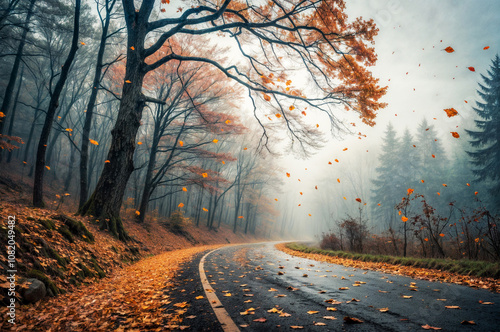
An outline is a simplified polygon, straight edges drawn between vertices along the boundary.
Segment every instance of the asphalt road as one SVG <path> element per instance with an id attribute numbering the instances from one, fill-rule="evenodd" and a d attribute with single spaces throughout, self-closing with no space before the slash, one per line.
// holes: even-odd
<path id="1" fill-rule="evenodd" d="M 500 295 L 483 289 L 475 289 L 465 286 L 425 281 L 384 273 L 347 267 L 290 256 L 275 249 L 272 243 L 225 247 L 211 253 L 205 258 L 204 269 L 207 278 L 221 304 L 241 331 L 291 331 L 297 329 L 308 331 L 424 331 L 423 325 L 438 327 L 445 331 L 500 331 Z M 223 331 L 206 296 L 205 287 L 201 284 L 198 266 L 201 254 L 185 266 L 175 282 L 176 286 L 168 312 L 181 310 L 182 324 L 188 331 Z M 462 321 L 474 321 L 476 325 L 462 325 Z M 178 303 L 186 303 L 185 307 L 180 308 Z M 351 321 L 346 316 L 363 322 Z"/>

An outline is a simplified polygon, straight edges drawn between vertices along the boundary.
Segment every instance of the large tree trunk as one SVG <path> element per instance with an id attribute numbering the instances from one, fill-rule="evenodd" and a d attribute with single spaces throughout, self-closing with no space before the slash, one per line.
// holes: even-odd
<path id="1" fill-rule="evenodd" d="M 109 3 L 107 0 L 106 11 L 106 15 L 104 24 L 102 30 L 100 43 L 97 57 L 91 94 L 87 106 L 85 120 L 82 133 L 82 141 L 80 153 L 80 187 L 79 208 L 82 208 L 88 197 L 89 184 L 87 179 L 88 175 L 89 139 L 89 134 L 90 132 L 95 104 L 99 88 L 98 86 L 101 80 L 104 54 L 111 16 L 111 11 L 115 1 L 111 1 L 111 8 L 109 7 Z"/>
<path id="2" fill-rule="evenodd" d="M 111 132 L 112 136 L 111 145 L 107 157 L 108 162 L 105 166 L 94 191 L 90 198 L 79 210 L 80 215 L 90 215 L 101 221 L 101 229 L 107 229 L 114 235 L 125 242 L 128 238 L 119 215 L 127 183 L 134 169 L 133 160 L 135 148 L 135 139 L 139 126 L 146 100 L 141 91 L 145 72 L 143 68 L 144 64 L 144 43 L 147 30 L 147 20 L 149 16 L 152 4 L 145 4 L 150 9 L 143 16 L 136 13 L 132 1 L 123 1 L 128 34 L 127 49 L 127 60 L 125 78 L 119 110 L 115 126 Z"/>
<path id="3" fill-rule="evenodd" d="M 19 83 L 18 86 L 15 97 L 14 102 L 9 121 L 9 126 L 7 132 L 7 136 L 12 136 L 13 132 L 13 127 L 15 122 L 15 118 L 17 107 L 19 97 L 22 86 L 22 82 L 24 71 L 24 65 L 21 70 Z M 10 163 L 13 153 L 13 151 L 9 151 L 7 159 L 7 163 Z M 7 142 L 10 143 L 10 140 Z"/>
<path id="4" fill-rule="evenodd" d="M 151 149 L 148 165 L 144 182 L 144 186 L 140 201 L 139 210 L 138 210 L 140 214 L 135 218 L 138 223 L 143 223 L 145 219 L 150 198 L 156 186 L 153 186 L 153 171 L 156 163 L 157 149 L 159 141 L 158 132 L 158 126 L 155 126 L 153 137 L 153 143 Z"/>
<path id="5" fill-rule="evenodd" d="M 75 7 L 74 27 L 73 36 L 70 52 L 61 70 L 60 76 L 52 94 L 38 145 L 35 166 L 35 172 L 33 194 L 33 205 L 37 207 L 42 207 L 45 205 L 43 201 L 43 182 L 45 166 L 45 156 L 47 148 L 47 144 L 50 134 L 56 110 L 59 105 L 59 98 L 68 76 L 71 65 L 75 57 L 78 48 L 79 28 L 80 10 L 81 0 L 76 0 Z"/>

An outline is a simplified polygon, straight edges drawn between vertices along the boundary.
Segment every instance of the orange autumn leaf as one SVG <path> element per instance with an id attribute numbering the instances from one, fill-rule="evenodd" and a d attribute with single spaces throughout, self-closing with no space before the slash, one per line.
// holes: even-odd
<path id="1" fill-rule="evenodd" d="M 238 216 L 239 219 L 243 219 L 245 217 L 242 216 Z"/>
<path id="2" fill-rule="evenodd" d="M 109 160 L 105 160 L 104 164 L 105 163 L 110 163 L 110 161 Z"/>
<path id="3" fill-rule="evenodd" d="M 274 115 L 278 118 L 281 118 L 282 115 L 278 113 Z"/>
<path id="4" fill-rule="evenodd" d="M 70 128 L 66 128 L 65 131 L 71 132 L 74 131 Z"/>
<path id="5" fill-rule="evenodd" d="M 290 111 L 294 110 L 295 108 L 292 104 L 289 108 Z"/>
<path id="6" fill-rule="evenodd" d="M 308 216 L 311 216 L 311 214 L 308 214 Z"/>
<path id="7" fill-rule="evenodd" d="M 0 118 L 6 117 L 4 116 L 6 115 L 2 112 L 0 112 Z"/>
<path id="8" fill-rule="evenodd" d="M 344 148 L 343 151 L 347 151 L 348 149 L 349 148 Z"/>
<path id="9" fill-rule="evenodd" d="M 184 144 L 184 142 L 183 141 L 179 141 L 179 144 L 182 148 Z"/>
<path id="10" fill-rule="evenodd" d="M 330 161 L 327 163 L 330 165 L 332 165 L 332 162 Z"/>
<path id="11" fill-rule="evenodd" d="M 422 325 L 422 328 L 428 330 L 440 330 L 443 328 L 431 326 L 428 324 L 424 324 L 426 325 Z"/>
<path id="12" fill-rule="evenodd" d="M 475 191 L 474 194 L 477 195 L 478 193 L 478 191 Z"/>
<path id="13" fill-rule="evenodd" d="M 344 196 L 343 199 L 346 200 L 348 199 Z"/>
<path id="14" fill-rule="evenodd" d="M 414 192 L 414 189 L 408 188 L 407 190 L 407 194 L 410 195 Z"/>
<path id="15" fill-rule="evenodd" d="M 407 222 L 408 220 L 408 218 L 404 216 L 403 215 L 401 219 L 403 222 Z"/>
<path id="16" fill-rule="evenodd" d="M 209 177 L 208 176 L 208 174 L 207 173 L 203 173 L 201 174 L 203 178 Z"/>
<path id="17" fill-rule="evenodd" d="M 444 237 L 446 235 L 442 233 L 439 234 L 440 237 Z"/>
<path id="18" fill-rule="evenodd" d="M 209 210 L 203 207 L 202 210 L 206 212 Z"/>
<path id="19" fill-rule="evenodd" d="M 448 47 L 444 49 L 447 53 L 451 53 L 455 51 L 454 50 L 451 46 L 448 46 Z"/>
<path id="20" fill-rule="evenodd" d="M 335 162 L 339 163 L 339 160 L 337 159 L 335 159 Z"/>
<path id="21" fill-rule="evenodd" d="M 300 191 L 300 195 L 303 195 L 302 191 L 301 193 Z"/>
<path id="22" fill-rule="evenodd" d="M 490 48 L 489 46 L 486 46 L 482 49 L 485 50 L 486 50 Z"/>
<path id="23" fill-rule="evenodd" d="M 440 192 L 437 192 L 437 195 L 440 196 Z"/>
<path id="24" fill-rule="evenodd" d="M 424 238 L 424 241 L 428 242 L 430 240 L 428 238 Z"/>
<path id="25" fill-rule="evenodd" d="M 86 45 L 86 43 L 84 42 L 80 42 L 81 45 Z"/>
<path id="26" fill-rule="evenodd" d="M 277 197 L 276 199 L 275 197 L 275 201 L 278 201 Z"/>
<path id="27" fill-rule="evenodd" d="M 180 208 L 184 207 L 184 204 L 183 203 L 179 203 L 178 207 Z"/>
<path id="28" fill-rule="evenodd" d="M 226 124 L 230 124 L 231 121 L 230 120 L 226 120 L 225 122 Z"/>
<path id="29" fill-rule="evenodd" d="M 49 166 L 45 166 L 47 170 L 50 170 L 50 167 Z"/>
<path id="30" fill-rule="evenodd" d="M 454 138 L 458 138 L 461 136 L 456 132 L 451 132 L 451 133 Z"/>
<path id="31" fill-rule="evenodd" d="M 286 176 L 289 177 L 290 177 L 290 173 L 286 173 Z"/>
<path id="32" fill-rule="evenodd" d="M 271 97 L 265 94 L 262 96 L 264 96 L 264 100 L 269 102 L 270 100 L 271 102 Z"/>
<path id="33" fill-rule="evenodd" d="M 421 179 L 421 183 L 424 183 L 426 181 L 422 180 Z"/>
<path id="34" fill-rule="evenodd" d="M 470 184 L 468 183 L 465 184 L 470 187 Z"/>
<path id="35" fill-rule="evenodd" d="M 356 198 L 355 200 L 360 203 L 363 201 L 359 198 Z"/>
<path id="36" fill-rule="evenodd" d="M 125 80 L 125 83 L 131 83 L 131 81 L 129 80 Z"/>
<path id="37" fill-rule="evenodd" d="M 140 142 L 137 142 L 138 145 L 142 145 L 143 143 L 139 141 Z"/>
<path id="38" fill-rule="evenodd" d="M 215 139 L 214 138 L 213 143 L 217 143 L 218 141 L 218 139 Z"/>
<path id="39" fill-rule="evenodd" d="M 431 158 L 435 158 L 435 155 L 434 154 L 430 155 L 433 157 Z"/>
<path id="40" fill-rule="evenodd" d="M 340 179 L 338 178 L 337 177 L 337 182 L 340 183 Z"/>
<path id="41" fill-rule="evenodd" d="M 475 68 L 473 67 L 467 67 L 470 71 L 475 72 Z"/>
<path id="42" fill-rule="evenodd" d="M 89 139 L 90 143 L 97 146 L 98 145 L 100 144 L 96 141 L 91 139 Z"/>
<path id="43" fill-rule="evenodd" d="M 183 186 L 182 191 L 187 192 L 187 188 L 185 186 L 184 188 Z"/>
<path id="44" fill-rule="evenodd" d="M 447 187 L 447 184 L 442 184 L 443 187 Z"/>
<path id="45" fill-rule="evenodd" d="M 131 50 L 135 50 L 135 47 L 133 46 L 130 47 Z"/>
<path id="46" fill-rule="evenodd" d="M 458 115 L 458 111 L 457 111 L 453 108 L 447 108 L 449 109 L 444 109 L 444 110 L 446 113 L 448 117 L 452 117 Z"/>
<path id="47" fill-rule="evenodd" d="M 307 115 L 305 111 L 300 112 L 305 116 Z"/>
<path id="48" fill-rule="evenodd" d="M 135 213 L 138 217 L 140 215 L 140 211 L 137 211 L 136 209 Z"/>

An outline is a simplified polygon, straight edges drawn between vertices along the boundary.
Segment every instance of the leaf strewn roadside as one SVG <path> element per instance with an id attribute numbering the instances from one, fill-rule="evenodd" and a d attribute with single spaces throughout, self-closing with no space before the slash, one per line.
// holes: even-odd
<path id="1" fill-rule="evenodd" d="M 83 287 L 72 293 L 42 301 L 36 304 L 19 308 L 16 313 L 18 323 L 9 331 L 41 330 L 62 331 L 70 330 L 103 331 L 109 330 L 124 331 L 162 330 L 179 327 L 182 320 L 178 315 L 164 312 L 163 306 L 170 303 L 168 288 L 172 287 L 171 280 L 180 264 L 202 251 L 219 247 L 219 245 L 213 245 L 173 251 L 144 259 L 115 273 L 100 282 Z M 1 308 L 4 316 L 5 308 Z M 7 328 L 10 324 L 1 328 Z"/>
<path id="2" fill-rule="evenodd" d="M 404 261 L 398 261 L 399 257 L 392 257 L 393 263 L 386 261 L 375 261 L 389 256 L 363 255 L 359 254 L 342 252 L 343 257 L 338 256 L 339 252 L 318 249 L 309 247 L 295 243 L 281 243 L 276 245 L 276 248 L 290 255 L 341 265 L 393 274 L 408 276 L 417 279 L 453 283 L 491 290 L 491 291 L 500 292 L 500 282 L 498 278 L 486 277 L 481 277 L 470 275 L 464 275 L 446 270 L 442 267 L 439 269 L 434 269 L 418 266 L 417 264 L 425 260 L 419 259 L 404 258 Z M 500 270 L 496 263 L 496 276 Z M 428 260 L 431 262 L 437 260 Z"/>

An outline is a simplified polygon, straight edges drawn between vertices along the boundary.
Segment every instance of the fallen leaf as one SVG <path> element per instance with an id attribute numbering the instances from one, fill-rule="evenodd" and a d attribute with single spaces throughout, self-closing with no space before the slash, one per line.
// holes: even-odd
<path id="1" fill-rule="evenodd" d="M 343 319 L 345 323 L 350 324 L 356 324 L 363 323 L 363 321 L 357 318 L 352 317 L 348 316 L 345 316 Z"/>
<path id="2" fill-rule="evenodd" d="M 422 325 L 422 328 L 428 330 L 441 330 L 442 328 L 430 326 L 431 325 L 425 324 L 427 325 Z"/>
<path id="3" fill-rule="evenodd" d="M 445 308 L 450 309 L 462 309 L 458 306 L 445 306 Z"/>
<path id="4" fill-rule="evenodd" d="M 320 322 L 316 322 L 312 325 L 319 326 L 326 326 L 327 324 Z"/>
<path id="5" fill-rule="evenodd" d="M 448 47 L 444 49 L 447 53 L 453 53 L 454 51 L 454 49 L 450 46 L 448 46 Z"/>
<path id="6" fill-rule="evenodd" d="M 460 323 L 463 325 L 475 325 L 477 324 L 473 321 L 469 321 L 465 320 Z"/>
<path id="7" fill-rule="evenodd" d="M 302 329 L 305 327 L 301 326 L 290 326 L 290 328 L 295 329 Z"/>
<path id="8" fill-rule="evenodd" d="M 389 308 L 382 308 L 378 309 L 380 312 L 385 313 L 383 312 L 388 312 L 389 310 Z"/>
<path id="9" fill-rule="evenodd" d="M 320 313 L 318 312 L 320 311 L 316 311 L 311 310 L 307 312 L 307 313 L 311 315 L 312 314 Z"/>
<path id="10" fill-rule="evenodd" d="M 267 319 L 263 317 L 260 318 L 252 320 L 255 322 L 259 322 L 263 323 L 267 321 Z"/>

